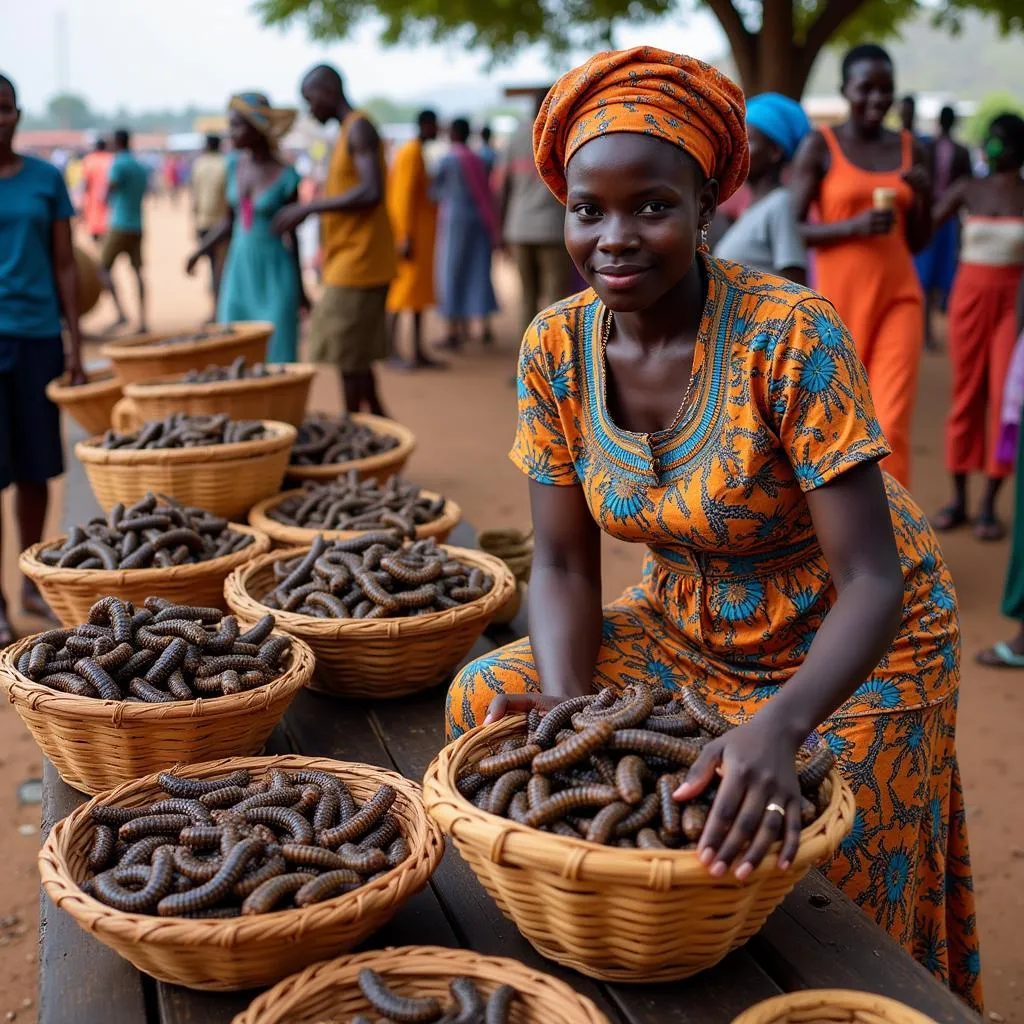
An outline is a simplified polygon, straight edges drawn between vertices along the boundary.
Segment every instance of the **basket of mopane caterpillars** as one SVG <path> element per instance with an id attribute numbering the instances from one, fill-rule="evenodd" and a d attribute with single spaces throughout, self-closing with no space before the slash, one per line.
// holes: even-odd
<path id="1" fill-rule="evenodd" d="M 710 966 L 750 938 L 806 871 L 828 859 L 853 825 L 854 804 L 851 791 L 834 768 L 834 757 L 826 745 L 800 755 L 797 765 L 802 794 L 803 827 L 798 853 L 788 871 L 777 868 L 777 846 L 745 880 L 712 877 L 695 852 L 718 783 L 692 802 L 680 805 L 672 795 L 706 743 L 732 727 L 690 687 L 677 692 L 640 685 L 568 699 L 544 715 L 515 716 L 469 731 L 444 749 L 428 770 L 424 785 L 428 810 L 452 839 L 487 891 L 541 954 L 590 976 L 611 981 L 666 981 L 684 978 Z"/>
<path id="2" fill-rule="evenodd" d="M 785 994 L 759 1002 L 736 1017 L 731 1024 L 935 1024 L 933 1019 L 895 1000 L 868 992 L 832 989 L 812 989 Z"/>
<path id="3" fill-rule="evenodd" d="M 275 631 L 270 614 L 243 630 L 235 617 L 215 608 L 180 606 L 155 596 L 138 605 L 112 596 L 98 601 L 81 624 L 26 637 L 0 652 L 0 681 L 33 737 L 67 784 L 90 794 L 178 763 L 259 753 L 290 703 L 312 675 L 314 658 L 307 644 Z"/>
<path id="4" fill-rule="evenodd" d="M 167 495 L 182 504 L 199 508 L 234 521 L 243 521 L 252 505 L 279 490 L 297 430 L 291 424 L 269 420 L 231 420 L 227 415 L 191 416 L 175 413 L 160 420 L 152 420 L 129 432 L 108 431 L 104 434 L 75 444 L 75 453 L 84 466 L 89 483 L 100 506 L 108 512 L 119 504 L 132 505 L 151 491 Z"/>
<path id="5" fill-rule="evenodd" d="M 240 356 L 253 364 L 265 359 L 267 343 L 274 329 L 272 323 L 253 321 L 209 326 L 193 331 L 159 333 L 120 338 L 106 343 L 101 349 L 101 356 L 110 360 L 118 377 L 125 384 L 167 375 L 185 373 L 196 368 L 211 365 L 228 366 Z"/>
<path id="6" fill-rule="evenodd" d="M 373 477 L 382 481 L 401 471 L 416 446 L 415 435 L 405 427 L 390 419 L 369 414 L 356 413 L 339 416 L 311 413 L 298 428 L 298 436 L 293 447 L 286 478 L 296 486 L 308 480 L 321 482 L 333 480 L 353 469 L 362 477 Z"/>
<path id="7" fill-rule="evenodd" d="M 54 904 L 73 916 L 80 926 L 158 980 L 199 989 L 228 991 L 269 985 L 315 962 L 351 949 L 384 924 L 407 899 L 424 888 L 443 853 L 443 837 L 424 811 L 419 785 L 378 767 L 288 755 L 263 758 L 236 758 L 194 765 L 128 782 L 91 800 L 54 826 L 38 857 L 43 885 Z"/>
<path id="8" fill-rule="evenodd" d="M 228 366 L 209 365 L 204 368 L 125 384 L 124 394 L 134 405 L 133 414 L 143 421 L 160 419 L 177 412 L 195 416 L 225 413 L 233 420 L 266 419 L 289 423 L 297 427 L 303 420 L 315 367 L 310 364 L 268 364 L 248 361 L 240 355 Z"/>
<path id="9" fill-rule="evenodd" d="M 370 531 L 398 529 L 404 537 L 419 539 L 432 537 L 442 544 L 461 519 L 461 508 L 454 502 L 393 475 L 382 482 L 372 476 L 363 480 L 355 469 L 331 481 L 306 481 L 303 487 L 273 496 L 254 506 L 249 515 L 249 522 L 256 529 L 270 537 L 276 548 L 311 544 L 319 533 L 329 540 L 346 539 Z"/>
<path id="10" fill-rule="evenodd" d="M 156 593 L 173 603 L 224 608 L 223 582 L 235 567 L 270 550 L 270 538 L 248 526 L 240 525 L 150 492 L 132 506 L 116 505 L 107 516 L 98 516 L 81 525 L 73 526 L 67 535 L 36 544 L 22 553 L 18 565 L 24 575 L 34 581 L 61 624 L 70 625 L 84 621 L 97 600 L 110 595 L 141 605 L 146 597 Z"/>
<path id="11" fill-rule="evenodd" d="M 503 562 L 482 552 L 441 545 L 430 539 L 407 542 L 398 531 L 376 531 L 330 542 L 319 536 L 310 547 L 273 551 L 235 570 L 224 584 L 227 604 L 243 624 L 250 624 L 272 610 L 279 629 L 306 641 L 317 655 L 312 688 L 347 697 L 394 698 L 444 682 L 514 590 L 514 578 Z"/>
<path id="12" fill-rule="evenodd" d="M 561 981 L 509 958 L 484 956 L 471 950 L 424 946 L 408 946 L 366 952 L 316 964 L 260 995 L 232 1024 L 378 1024 L 382 1021 L 411 1021 L 428 1024 L 608 1024 L 608 1019 L 592 1002 Z"/>

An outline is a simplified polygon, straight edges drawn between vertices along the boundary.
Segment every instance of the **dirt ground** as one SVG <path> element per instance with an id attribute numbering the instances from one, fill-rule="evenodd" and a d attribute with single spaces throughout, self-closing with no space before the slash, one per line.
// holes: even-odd
<path id="1" fill-rule="evenodd" d="M 972 657 L 979 648 L 1007 635 L 1010 627 L 999 617 L 998 606 L 1007 554 L 1006 543 L 980 545 L 964 532 L 943 541 L 958 587 L 962 620 L 964 659 L 959 728 L 959 747 L 968 803 L 987 1003 L 992 1020 L 1024 1021 L 1024 969 L 1014 926 L 1024 908 L 1024 815 L 1012 810 L 1024 787 L 1024 762 L 1014 754 L 1024 707 L 1024 675 L 977 668 Z M 452 360 L 449 370 L 413 375 L 383 371 L 383 394 L 389 413 L 416 432 L 420 444 L 409 465 L 409 475 L 422 485 L 455 498 L 477 528 L 527 523 L 529 517 L 526 482 L 505 457 L 514 426 L 514 393 L 508 382 L 514 365 L 515 288 L 512 271 L 502 265 L 496 275 L 505 312 L 499 323 L 499 343 L 490 351 L 478 347 Z M 9 865 L 0 875 L 0 1017 L 28 1024 L 35 1019 L 36 979 L 38 805 L 18 803 L 18 784 L 41 774 L 41 757 L 14 711 L 0 704 L 0 862 Z M 148 210 L 146 258 L 153 329 L 192 327 L 207 315 L 209 303 L 202 278 L 188 279 L 181 270 L 193 235 L 185 208 L 157 198 Z M 924 361 L 914 436 L 914 493 L 925 509 L 934 509 L 945 499 L 947 483 L 942 468 L 942 423 L 948 402 L 948 368 L 945 356 L 929 354 Z M 610 598 L 633 580 L 641 552 L 617 542 L 605 542 L 605 595 Z M 15 540 L 8 493 L 3 506 L 6 523 L 3 578 L 8 597 L 16 595 Z M 323 373 L 314 384 L 314 406 L 327 410 L 339 408 L 337 381 Z M 98 330 L 113 318 L 105 299 L 85 322 L 87 330 Z M 130 318 L 136 306 L 130 280 L 122 267 L 119 276 Z M 15 626 L 25 632 L 42 627 L 40 622 L 14 616 Z M 56 486 L 51 520 L 58 522 L 62 491 Z M 1012 514 L 1011 494 L 1003 497 L 1003 514 Z M 438 337 L 440 326 L 433 322 L 431 337 Z"/>

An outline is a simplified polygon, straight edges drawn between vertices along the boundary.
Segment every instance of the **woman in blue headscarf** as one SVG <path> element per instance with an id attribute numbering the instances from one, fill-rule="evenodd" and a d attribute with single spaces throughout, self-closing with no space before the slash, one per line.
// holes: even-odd
<path id="1" fill-rule="evenodd" d="M 715 249 L 716 256 L 780 275 L 802 284 L 806 283 L 807 253 L 800 234 L 792 198 L 780 180 L 783 169 L 793 157 L 801 141 L 811 130 L 810 121 L 798 102 L 776 93 L 765 93 L 747 100 L 746 119 L 750 157 L 750 171 L 747 181 L 754 201 L 721 238 Z"/>

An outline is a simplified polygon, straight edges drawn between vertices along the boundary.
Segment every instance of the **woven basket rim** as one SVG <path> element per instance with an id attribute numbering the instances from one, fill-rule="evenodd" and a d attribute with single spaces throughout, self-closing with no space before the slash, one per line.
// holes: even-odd
<path id="1" fill-rule="evenodd" d="M 272 420 L 259 420 L 265 430 L 271 433 L 270 437 L 240 442 L 188 448 L 148 449 L 105 449 L 98 446 L 103 435 L 98 435 L 76 443 L 75 454 L 81 462 L 99 465 L 119 465 L 124 466 L 174 463 L 207 465 L 212 462 L 225 462 L 273 453 L 293 445 L 297 434 L 296 428 L 290 424 Z"/>
<path id="2" fill-rule="evenodd" d="M 518 989 L 539 986 L 551 990 L 580 1013 L 575 1022 L 586 1021 L 590 1024 L 608 1024 L 608 1019 L 589 998 L 577 992 L 564 981 L 509 957 L 482 954 L 470 949 L 424 945 L 386 946 L 313 964 L 284 979 L 257 997 L 248 1008 L 233 1019 L 231 1024 L 260 1024 L 269 1011 L 279 1010 L 288 1013 L 297 1008 L 297 1002 L 313 994 L 356 985 L 358 972 L 367 966 L 386 976 L 452 978 L 459 976 L 479 977 L 483 972 L 479 968 L 488 967 L 500 974 L 505 982 Z"/>
<path id="3" fill-rule="evenodd" d="M 313 651 L 302 639 L 275 628 L 271 635 L 287 637 L 292 643 L 291 660 L 285 671 L 270 682 L 236 694 L 161 703 L 107 700 L 64 693 L 25 677 L 16 668 L 19 657 L 43 633 L 24 637 L 0 651 L 0 684 L 16 709 L 21 706 L 78 719 L 102 720 L 116 726 L 123 725 L 127 728 L 140 723 L 161 723 L 169 721 L 206 720 L 235 715 L 252 707 L 265 707 L 279 698 L 303 688 L 312 675 L 315 658 Z"/>
<path id="4" fill-rule="evenodd" d="M 130 361 L 162 357 L 170 353 L 177 355 L 195 355 L 212 351 L 264 334 L 269 338 L 274 329 L 273 323 L 268 321 L 240 321 L 218 326 L 234 328 L 230 334 L 187 342 L 176 343 L 172 346 L 161 344 L 162 340 L 181 334 L 181 330 L 166 331 L 153 334 L 130 336 L 105 343 L 100 350 L 101 357 L 113 360 Z"/>
<path id="5" fill-rule="evenodd" d="M 129 579 L 133 585 L 143 585 L 149 580 L 156 589 L 167 579 L 167 573 L 173 570 L 176 581 L 201 577 L 209 574 L 211 569 L 218 571 L 230 569 L 270 550 L 271 539 L 265 532 L 249 524 L 229 523 L 227 529 L 253 536 L 253 542 L 240 550 L 200 562 L 166 567 L 155 567 L 135 569 L 86 569 L 51 566 L 39 560 L 40 553 L 49 548 L 62 545 L 67 539 L 66 534 L 34 544 L 19 555 L 18 564 L 20 572 L 34 580 L 46 580 L 52 583 L 80 583 L 87 580 L 97 586 L 116 588 Z"/>
<path id="6" fill-rule="evenodd" d="M 544 832 L 479 809 L 457 791 L 454 782 L 462 767 L 476 762 L 484 747 L 524 732 L 526 716 L 516 715 L 468 731 L 441 750 L 425 772 L 424 789 L 427 810 L 447 833 L 486 847 L 492 861 L 529 870 L 545 869 L 579 881 L 648 884 L 655 888 L 685 883 L 742 889 L 778 872 L 777 855 L 782 843 L 776 843 L 761 864 L 742 882 L 731 875 L 713 879 L 694 850 L 653 850 L 612 847 Z M 830 773 L 831 793 L 828 807 L 817 820 L 801 832 L 800 847 L 788 871 L 799 872 L 820 863 L 835 850 L 852 827 L 855 808 L 852 790 L 835 768 Z"/>
<path id="7" fill-rule="evenodd" d="M 488 593 L 457 608 L 438 611 L 423 616 L 368 619 L 325 619 L 272 609 L 260 603 L 248 590 L 248 582 L 251 576 L 276 561 L 308 553 L 310 546 L 276 549 L 234 569 L 225 582 L 225 598 L 232 611 L 257 617 L 269 612 L 273 614 L 278 627 L 290 635 L 314 636 L 321 641 L 340 637 L 365 639 L 378 638 L 396 639 L 445 631 L 466 620 L 489 617 L 509 599 L 516 587 L 515 577 L 501 560 L 478 550 L 446 545 L 440 546 L 454 558 L 485 570 L 494 577 L 494 585 Z"/>
<path id="8" fill-rule="evenodd" d="M 377 470 L 408 459 L 417 444 L 416 436 L 411 430 L 395 420 L 367 413 L 351 413 L 348 418 L 355 423 L 366 426 L 379 434 L 384 434 L 398 438 L 399 444 L 386 452 L 345 462 L 306 466 L 289 464 L 285 477 L 292 479 L 332 479 L 353 469 L 362 472 Z"/>
<path id="9" fill-rule="evenodd" d="M 361 530 L 332 529 L 328 530 L 285 525 L 271 518 L 268 513 L 288 498 L 305 493 L 305 488 L 300 487 L 282 491 L 257 503 L 249 512 L 249 524 L 273 540 L 284 541 L 294 545 L 311 544 L 318 534 L 328 540 L 341 540 L 348 539 L 383 527 L 371 527 Z M 462 519 L 462 509 L 454 500 L 446 498 L 440 517 L 417 526 L 417 538 L 428 537 L 444 530 L 452 530 Z M 418 495 L 428 500 L 435 500 L 443 495 L 420 487 Z"/>
<path id="10" fill-rule="evenodd" d="M 66 372 L 48 383 L 45 390 L 48 398 L 56 404 L 74 404 L 77 399 L 92 398 L 122 390 L 122 383 L 111 367 L 86 372 L 86 384 L 72 386 L 65 382 L 69 376 Z"/>
<path id="11" fill-rule="evenodd" d="M 125 397 L 134 399 L 181 398 L 196 396 L 207 398 L 251 390 L 256 391 L 270 390 L 285 385 L 293 385 L 298 381 L 311 380 L 317 369 L 315 365 L 306 363 L 289 363 L 285 364 L 275 364 L 278 368 L 276 372 L 266 377 L 248 378 L 233 380 L 189 383 L 180 380 L 186 371 L 162 375 L 140 381 L 126 383 L 123 388 Z"/>
<path id="12" fill-rule="evenodd" d="M 263 914 L 224 920 L 174 917 L 161 918 L 150 914 L 129 913 L 112 908 L 84 893 L 72 878 L 63 849 L 64 836 L 72 837 L 78 827 L 88 823 L 92 807 L 101 802 L 119 802 L 128 797 L 155 795 L 159 791 L 158 773 L 126 782 L 96 795 L 53 826 L 37 857 L 43 887 L 55 905 L 69 913 L 88 932 L 136 931 L 136 942 L 165 946 L 205 944 L 228 948 L 245 944 L 250 933 L 271 931 L 279 940 L 299 939 L 313 927 L 309 922 L 322 917 L 349 916 L 357 920 L 365 915 L 364 904 L 390 901 L 389 891 L 395 883 L 415 882 L 426 868 L 424 882 L 434 871 L 444 852 L 444 838 L 435 822 L 425 813 L 420 785 L 394 771 L 358 762 L 344 762 L 328 758 L 290 754 L 265 757 L 232 757 L 214 761 L 174 766 L 193 778 L 204 778 L 243 769 L 266 776 L 271 769 L 324 770 L 341 777 L 352 788 L 360 787 L 364 776 L 373 779 L 375 787 L 386 782 L 401 795 L 391 811 L 404 825 L 402 832 L 411 840 L 407 830 L 411 822 L 424 831 L 425 841 L 404 861 L 358 889 L 306 907 L 280 910 Z M 359 779 L 353 786 L 352 775 Z"/>
<path id="13" fill-rule="evenodd" d="M 936 1024 L 934 1019 L 903 1003 L 889 997 L 859 990 L 841 989 L 809 989 L 786 993 L 760 1001 L 744 1011 L 733 1020 L 731 1024 L 761 1024 L 785 1017 L 788 1012 L 796 1010 L 805 1012 L 821 1007 L 834 1007 L 845 1009 L 873 1011 L 888 1018 L 895 1024 Z"/>

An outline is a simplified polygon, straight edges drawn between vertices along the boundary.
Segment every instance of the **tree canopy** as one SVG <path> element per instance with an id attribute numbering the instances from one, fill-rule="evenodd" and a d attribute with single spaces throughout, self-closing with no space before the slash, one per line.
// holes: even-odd
<path id="1" fill-rule="evenodd" d="M 934 22 L 956 33 L 966 12 L 976 11 L 996 19 L 1002 32 L 1024 32 L 1024 3 L 1020 0 L 256 0 L 257 10 L 267 25 L 304 21 L 314 39 L 327 40 L 346 38 L 361 22 L 380 18 L 384 43 L 457 40 L 469 47 L 489 52 L 497 63 L 507 59 L 526 46 L 542 42 L 554 53 L 613 46 L 615 25 L 627 21 L 634 26 L 673 16 L 681 18 L 699 8 L 707 9 L 718 21 L 727 38 L 740 79 L 748 94 L 771 89 L 800 97 L 816 57 L 829 42 L 869 39 L 885 40 L 909 19 L 926 12 Z"/>

